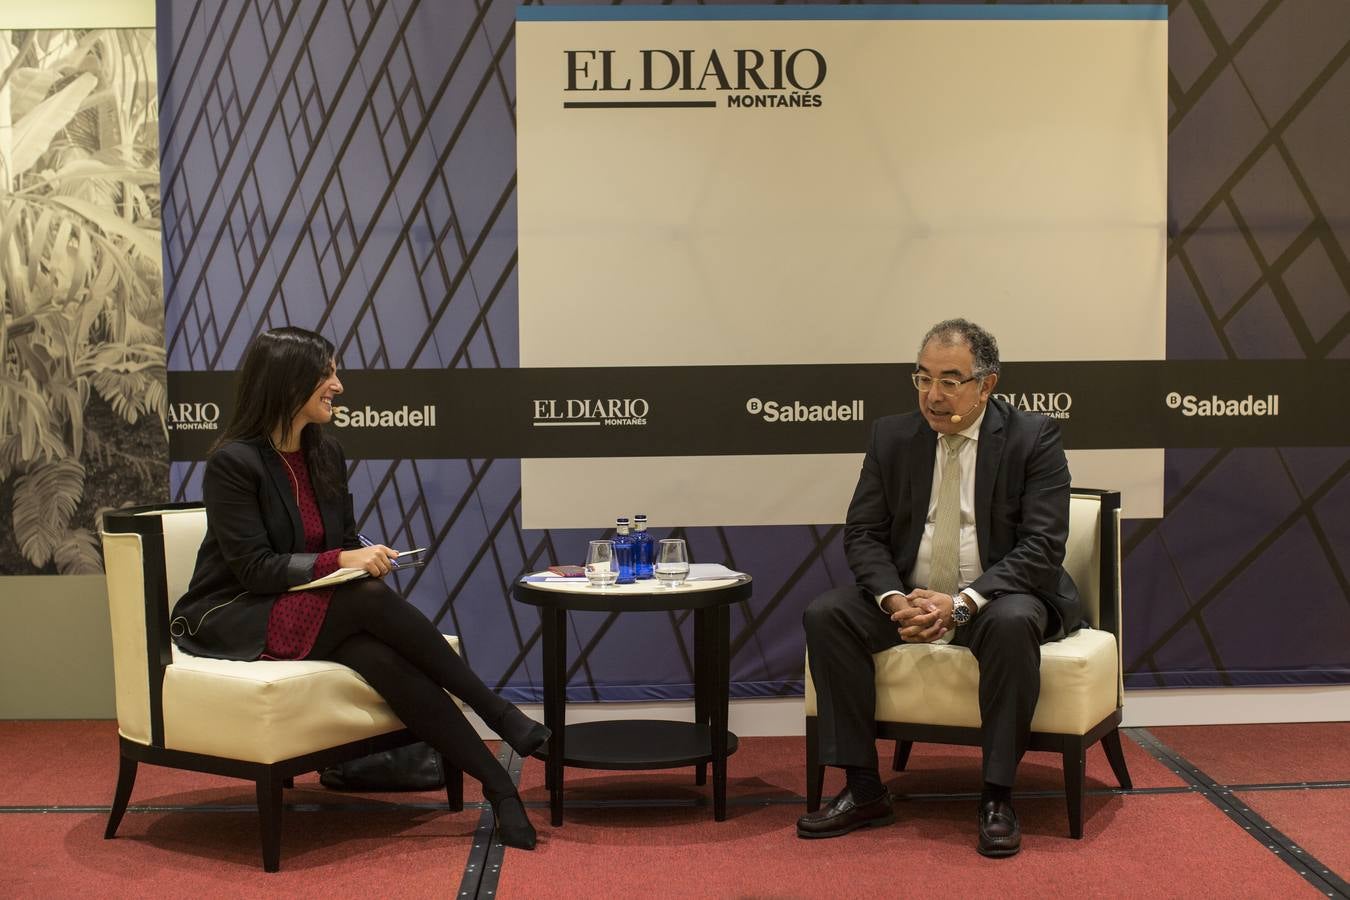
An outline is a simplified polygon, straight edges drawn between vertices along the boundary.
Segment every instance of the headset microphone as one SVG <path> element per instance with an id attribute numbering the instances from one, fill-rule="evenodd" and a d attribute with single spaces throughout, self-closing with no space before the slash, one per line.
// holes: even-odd
<path id="1" fill-rule="evenodd" d="M 979 406 L 980 400 L 977 396 L 977 398 L 965 414 L 954 414 L 950 416 L 950 421 L 954 424 L 958 424 L 962 422 L 964 417 L 969 415 Z"/>

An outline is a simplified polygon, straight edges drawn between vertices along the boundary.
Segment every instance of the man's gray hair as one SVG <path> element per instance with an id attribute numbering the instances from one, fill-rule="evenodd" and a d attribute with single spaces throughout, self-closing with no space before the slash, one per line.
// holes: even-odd
<path id="1" fill-rule="evenodd" d="M 920 355 L 929 343 L 936 340 L 941 346 L 950 346 L 962 343 L 968 345 L 974 359 L 975 369 L 972 376 L 979 378 L 1000 372 L 1000 363 L 998 345 L 994 336 L 979 326 L 963 318 L 953 318 L 938 323 L 929 330 L 922 340 L 919 350 Z"/>

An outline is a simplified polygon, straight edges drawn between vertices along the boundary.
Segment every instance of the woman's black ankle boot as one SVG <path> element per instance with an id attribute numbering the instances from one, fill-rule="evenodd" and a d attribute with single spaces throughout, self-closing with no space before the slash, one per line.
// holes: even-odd
<path id="1" fill-rule="evenodd" d="M 494 813 L 496 834 L 503 845 L 524 850 L 535 850 L 537 839 L 536 831 L 529 820 L 522 802 L 518 795 L 513 795 L 491 802 Z"/>
<path id="2" fill-rule="evenodd" d="M 528 717 L 517 708 L 511 707 L 501 718 L 495 728 L 500 737 L 508 743 L 516 753 L 522 757 L 530 757 L 547 742 L 551 735 L 550 729 Z"/>

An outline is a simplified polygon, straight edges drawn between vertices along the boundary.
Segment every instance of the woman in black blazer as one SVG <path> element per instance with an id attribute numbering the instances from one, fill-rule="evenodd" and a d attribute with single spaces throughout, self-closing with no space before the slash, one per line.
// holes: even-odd
<path id="1" fill-rule="evenodd" d="M 532 850 L 537 839 L 511 778 L 485 746 L 447 691 L 462 700 L 522 756 L 533 754 L 551 733 L 487 687 L 449 646 L 429 620 L 382 581 L 398 553 L 383 545 L 363 546 L 357 536 L 343 453 L 336 440 L 324 433 L 322 425 L 331 420 L 333 399 L 343 390 L 336 373 L 334 346 L 319 334 L 289 326 L 264 333 L 249 347 L 242 369 L 233 417 L 207 461 L 203 482 L 207 529 L 189 588 L 174 608 L 170 629 L 177 646 L 192 654 L 225 659 L 328 659 L 351 667 L 378 691 L 407 726 L 456 766 L 479 780 L 495 812 L 499 835 L 506 845 Z M 339 568 L 363 568 L 371 577 L 320 590 L 287 591 Z"/>

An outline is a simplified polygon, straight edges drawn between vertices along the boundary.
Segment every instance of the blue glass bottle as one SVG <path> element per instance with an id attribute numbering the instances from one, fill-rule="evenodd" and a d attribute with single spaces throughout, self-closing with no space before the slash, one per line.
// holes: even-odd
<path id="1" fill-rule="evenodd" d="M 617 584 L 631 584 L 635 582 L 634 544 L 629 529 L 629 518 L 619 516 L 616 520 L 616 533 L 613 539 L 615 563 L 618 571 Z"/>
<path id="2" fill-rule="evenodd" d="M 635 514 L 633 522 L 634 530 L 633 537 L 636 578 L 640 580 L 650 579 L 654 578 L 653 571 L 654 544 L 647 530 L 647 518 L 645 514 Z"/>

